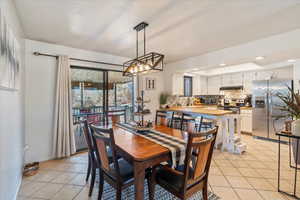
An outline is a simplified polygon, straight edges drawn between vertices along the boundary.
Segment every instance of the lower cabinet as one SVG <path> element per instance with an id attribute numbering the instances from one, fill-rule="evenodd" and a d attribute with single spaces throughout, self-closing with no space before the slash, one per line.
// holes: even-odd
<path id="1" fill-rule="evenodd" d="M 241 118 L 241 131 L 244 132 L 248 133 L 252 133 L 252 110 L 243 110 L 242 108 L 240 116 Z"/>

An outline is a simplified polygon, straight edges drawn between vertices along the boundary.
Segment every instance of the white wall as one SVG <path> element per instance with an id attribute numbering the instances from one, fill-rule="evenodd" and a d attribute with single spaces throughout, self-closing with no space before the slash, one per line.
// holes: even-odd
<path id="1" fill-rule="evenodd" d="M 145 75 L 142 75 L 140 78 L 140 91 L 143 90 L 144 90 L 145 94 L 144 99 L 146 100 L 150 100 L 150 103 L 146 104 L 146 109 L 150 109 L 151 113 L 151 115 L 147 115 L 144 119 L 147 120 L 154 121 L 156 111 L 159 107 L 160 106 L 159 99 L 161 93 L 164 92 L 164 78 L 166 79 L 170 79 L 168 77 L 164 77 L 164 75 L 163 72 L 156 72 L 154 73 L 149 74 Z M 155 79 L 156 81 L 156 85 L 155 89 L 150 90 L 146 90 L 146 78 Z"/>
<path id="2" fill-rule="evenodd" d="M 120 57 L 107 54 L 93 52 L 57 45 L 29 40 L 25 40 L 26 50 L 25 54 L 26 62 L 26 109 L 26 142 L 29 146 L 29 150 L 27 151 L 25 156 L 26 162 L 41 161 L 48 160 L 52 158 L 53 115 L 55 92 L 56 70 L 57 70 L 56 59 L 51 57 L 38 56 L 34 56 L 33 52 L 38 51 L 42 53 L 54 54 L 55 55 L 61 54 L 68 55 L 69 57 L 100 61 L 121 64 L 129 58 Z M 72 61 L 72 65 L 103 68 L 108 66 L 105 66 L 96 64 Z M 110 68 L 122 70 L 122 67 L 115 66 Z"/>
<path id="3" fill-rule="evenodd" d="M 16 11 L 15 7 L 11 0 L 1 0 L 0 3 L 1 10 L 5 17 L 14 34 L 17 38 L 21 47 L 21 67 L 20 65 L 21 88 L 17 91 L 7 91 L 0 89 L 0 200 L 11 200 L 15 199 L 21 182 L 22 175 L 24 148 L 24 111 L 23 101 L 24 89 L 23 79 L 24 71 L 24 49 L 23 33 Z"/>
<path id="4" fill-rule="evenodd" d="M 294 64 L 294 72 L 293 70 L 294 76 L 294 89 L 296 92 L 300 91 L 300 61 L 298 61 L 298 62 Z"/>

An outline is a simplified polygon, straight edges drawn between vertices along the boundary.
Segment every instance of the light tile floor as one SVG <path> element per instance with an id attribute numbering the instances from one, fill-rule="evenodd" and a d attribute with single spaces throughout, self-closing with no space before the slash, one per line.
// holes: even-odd
<path id="1" fill-rule="evenodd" d="M 227 152 L 222 152 L 215 150 L 211 167 L 209 179 L 210 189 L 216 194 L 224 200 L 287 200 L 294 199 L 277 192 L 277 156 L 278 146 L 276 143 L 254 139 L 250 136 L 243 135 L 243 141 L 247 143 L 247 151 L 241 155 L 234 155 Z M 40 172 L 34 176 L 24 178 L 22 184 L 18 200 L 48 199 L 55 200 L 80 200 L 97 199 L 97 188 L 95 187 L 92 198 L 88 198 L 88 189 L 89 185 L 85 181 L 85 176 L 87 165 L 87 153 L 80 153 L 68 159 L 51 161 L 44 162 L 40 164 Z M 294 172 L 289 166 L 288 149 L 288 145 L 282 145 L 281 171 L 282 175 L 282 189 L 289 191 L 293 191 L 293 184 Z M 300 181 L 297 190 L 300 196 Z M 300 173 L 298 173 L 298 179 L 300 180 Z"/>

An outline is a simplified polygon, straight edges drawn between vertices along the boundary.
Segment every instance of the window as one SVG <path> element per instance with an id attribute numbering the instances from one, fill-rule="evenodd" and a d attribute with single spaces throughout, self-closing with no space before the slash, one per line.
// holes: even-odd
<path id="1" fill-rule="evenodd" d="M 184 76 L 184 96 L 187 97 L 191 97 L 193 95 L 192 92 L 193 77 L 189 76 Z"/>

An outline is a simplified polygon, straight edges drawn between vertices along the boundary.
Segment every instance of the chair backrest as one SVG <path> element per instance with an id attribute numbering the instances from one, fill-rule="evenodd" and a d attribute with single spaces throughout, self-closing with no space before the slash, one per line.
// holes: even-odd
<path id="1" fill-rule="evenodd" d="M 160 125 L 162 125 L 168 127 L 169 125 L 169 121 L 167 117 L 163 117 L 165 118 L 160 118 Z"/>
<path id="2" fill-rule="evenodd" d="M 197 131 L 200 132 L 201 132 L 202 127 L 203 123 L 203 118 L 204 120 L 203 116 L 201 116 L 198 122 L 198 124 Z"/>
<path id="3" fill-rule="evenodd" d="M 91 154 L 94 150 L 94 146 L 91 133 L 88 123 L 88 121 L 87 120 L 84 120 L 80 121 L 83 126 L 82 127 L 84 135 L 88 148 L 88 149 Z"/>
<path id="4" fill-rule="evenodd" d="M 170 126 L 172 128 L 177 128 L 181 129 L 183 117 L 183 113 L 182 112 L 178 112 L 174 111 L 172 114 Z"/>
<path id="5" fill-rule="evenodd" d="M 156 112 L 155 121 L 155 125 L 158 125 L 159 121 L 160 123 L 161 125 L 163 121 L 163 119 L 167 117 L 167 112 L 165 111 L 157 110 Z"/>
<path id="6" fill-rule="evenodd" d="M 184 173 L 184 187 L 185 189 L 188 183 L 192 183 L 206 176 L 206 178 L 207 178 L 209 171 L 211 161 L 215 142 L 217 133 L 218 132 L 218 128 L 216 125 L 216 127 L 206 132 L 200 133 L 190 133 L 189 135 L 186 153 Z M 190 169 L 193 157 L 195 158 L 195 162 L 192 166 L 193 170 L 192 169 L 192 173 Z M 193 174 L 188 174 L 191 173 Z"/>
<path id="7" fill-rule="evenodd" d="M 115 178 L 120 178 L 119 166 L 118 163 L 116 153 L 114 136 L 113 129 L 111 128 L 102 128 L 92 125 L 91 126 L 92 130 L 93 128 L 93 136 L 96 146 L 97 150 L 96 151 L 97 157 L 100 162 L 100 166 L 105 172 L 110 174 L 113 173 L 112 175 L 117 177 Z M 111 168 L 109 155 L 107 151 L 111 151 L 112 155 L 112 159 L 114 167 L 112 168 Z"/>

